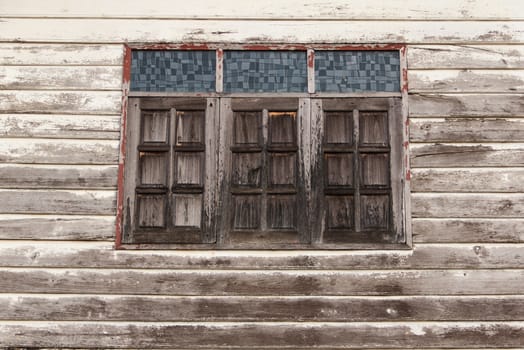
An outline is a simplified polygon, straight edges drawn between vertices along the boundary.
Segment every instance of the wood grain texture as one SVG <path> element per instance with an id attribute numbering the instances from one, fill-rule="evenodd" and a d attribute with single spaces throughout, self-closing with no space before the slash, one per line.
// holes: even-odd
<path id="1" fill-rule="evenodd" d="M 58 344 L 63 347 L 102 348 L 172 348 L 222 349 L 258 347 L 269 348 L 295 347 L 300 348 L 313 348 L 317 347 L 334 349 L 361 348 L 363 343 L 368 348 L 395 348 L 399 349 L 432 347 L 436 344 L 445 348 L 462 347 L 496 347 L 502 343 L 506 347 L 519 347 L 524 336 L 524 322 L 467 322 L 435 323 L 431 322 L 403 323 L 268 323 L 191 323 L 118 323 L 56 322 L 51 324 L 47 322 L 11 322 L 0 322 L 0 346 L 54 347 Z"/>
<path id="2" fill-rule="evenodd" d="M 69 268 L 162 269 L 168 270 L 191 269 L 234 270 L 242 269 L 257 270 L 362 270 L 377 269 L 384 270 L 407 269 L 446 269 L 452 264 L 453 268 L 476 269 L 502 269 L 519 268 L 524 262 L 524 257 L 520 253 L 524 246 L 517 244 L 428 244 L 418 243 L 412 251 L 387 251 L 383 250 L 355 251 L 216 251 L 175 251 L 161 250 L 146 254 L 142 251 L 114 251 L 112 243 L 90 242 L 37 242 L 15 241 L 4 242 L 0 248 L 0 266 L 11 267 Z"/>
<path id="3" fill-rule="evenodd" d="M 0 112 L 5 113 L 15 113 L 80 114 L 119 115 L 121 111 L 121 92 L 113 91 L 30 91 L 20 91 L 4 90 L 0 92 Z"/>
<path id="4" fill-rule="evenodd" d="M 25 163 L 54 164 L 116 164 L 118 161 L 118 141 L 114 140 L 80 140 L 36 139 L 9 139 L 5 138 L 0 144 L 0 162 Z"/>
<path id="5" fill-rule="evenodd" d="M 32 293 L 85 294 L 175 295 L 200 296 L 210 295 L 223 296 L 284 296 L 299 295 L 338 296 L 436 295 L 489 295 L 520 294 L 524 286 L 524 270 L 424 270 L 360 271 L 225 271 L 152 270 L 75 269 L 51 269 L 1 268 L 0 273 L 0 287 L 4 293 L 26 293 L 29 289 Z"/>
<path id="6" fill-rule="evenodd" d="M 58 65 L 62 66 L 73 65 L 80 65 L 117 66 L 121 67 L 123 63 L 123 49 L 122 45 L 99 45 L 77 44 L 28 44 L 0 43 L 0 65 L 29 65 L 33 66 L 42 65 Z"/>
<path id="7" fill-rule="evenodd" d="M 515 192 L 524 192 L 524 168 L 468 168 L 452 169 L 448 168 L 444 169 L 431 168 L 419 169 L 416 168 L 411 171 L 412 176 L 411 181 L 411 190 L 414 192 L 506 192 L 510 193 Z"/>
<path id="8" fill-rule="evenodd" d="M 511 117 L 524 116 L 524 95 L 520 94 L 479 94 L 411 94 L 409 97 L 409 112 L 411 117 L 423 116 L 426 117 L 436 117 L 440 116 L 449 117 L 474 116 L 503 116 Z"/>
<path id="9" fill-rule="evenodd" d="M 433 118 L 429 119 L 415 118 L 410 119 L 410 141 L 415 142 L 516 142 L 524 141 L 524 119 L 518 118 L 511 119 L 497 118 Z"/>
<path id="10" fill-rule="evenodd" d="M 411 166 L 415 168 L 420 167 L 514 167 L 524 165 L 524 147 L 520 144 L 443 144 L 437 143 L 435 144 L 410 144 L 410 150 Z"/>
<path id="11" fill-rule="evenodd" d="M 7 164 L 0 164 L 0 178 L 2 179 L 1 188 L 23 189 L 24 188 L 41 188 L 72 189 L 82 188 L 89 189 L 102 189 L 111 188 L 116 189 L 117 175 L 117 166 L 107 165 L 98 166 L 58 165 L 29 165 Z"/>
<path id="12" fill-rule="evenodd" d="M 115 220 L 114 216 L 82 216 L 66 215 L 62 216 L 52 215 L 22 215 L 0 215 L 0 239 L 9 240 L 48 240 L 57 241 L 61 240 L 70 241 L 114 241 L 115 227 Z"/>
<path id="13" fill-rule="evenodd" d="M 111 20 L 97 19 L 50 19 L 4 18 L 0 24 L 0 41 L 108 43 L 137 42 L 202 42 L 225 43 L 237 42 L 254 43 L 260 42 L 273 43 L 320 43 L 324 42 L 339 43 L 411 43 L 422 44 L 445 43 L 499 43 L 503 44 L 524 42 L 524 32 L 519 22 L 503 21 L 474 21 L 470 22 L 454 21 L 394 21 L 385 23 L 379 20 L 373 21 L 332 21 L 312 20 L 304 21 L 282 20 L 276 21 L 254 20 L 249 21 L 225 20 L 192 20 L 172 21 L 168 20 L 120 19 Z"/>
<path id="14" fill-rule="evenodd" d="M 409 87 L 409 91 L 415 93 L 448 93 L 452 92 L 463 93 L 472 93 L 476 92 L 483 93 L 506 93 L 517 92 L 522 93 L 524 90 L 524 70 L 477 70 L 466 69 L 462 70 L 409 70 L 408 75 Z"/>
<path id="15" fill-rule="evenodd" d="M 407 58 L 410 69 L 493 69 L 516 68 L 524 68 L 524 46 L 520 45 L 409 45 L 407 52 Z"/>
<path id="16" fill-rule="evenodd" d="M 122 67 L 67 66 L 42 66 L 38 67 L 32 66 L 0 66 L 0 89 L 5 90 L 107 90 L 120 91 L 122 79 Z"/>
<path id="17" fill-rule="evenodd" d="M 0 114 L 0 137 L 31 137 L 58 138 L 105 139 L 111 139 L 118 140 L 120 137 L 120 117 L 113 115 L 106 116 L 80 115 L 27 114 L 26 114 Z"/>
<path id="18" fill-rule="evenodd" d="M 506 243 L 520 243 L 524 242 L 524 219 L 473 219 L 464 218 L 460 219 L 414 219 L 412 223 L 413 227 L 413 240 L 418 243 L 452 243 L 450 242 L 463 243 L 475 242 L 482 243 L 498 243 L 502 242 Z"/>
<path id="19" fill-rule="evenodd" d="M 390 0 L 386 5 L 379 1 L 369 1 L 364 3 L 353 0 L 332 0 L 327 2 L 319 0 L 308 1 L 290 0 L 283 2 L 276 0 L 269 0 L 262 3 L 246 4 L 231 0 L 226 0 L 219 4 L 209 0 L 174 4 L 160 0 L 154 0 L 145 3 L 137 0 L 130 0 L 126 6 L 120 6 L 100 0 L 94 0 L 90 4 L 78 3 L 73 4 L 56 0 L 48 0 L 45 6 L 30 0 L 23 0 L 16 4 L 7 3 L 3 4 L 3 16 L 28 17 L 48 17 L 155 18 L 177 19 L 186 18 L 250 18 L 273 19 L 291 18 L 296 19 L 314 19 L 318 18 L 335 19 L 386 19 L 390 20 L 407 19 L 450 19 L 463 20 L 486 19 L 524 19 L 523 15 L 516 10 L 521 3 L 517 0 L 502 0 L 495 6 L 488 0 L 478 0 L 473 3 L 466 0 L 453 1 L 449 0 L 444 0 L 437 3 L 422 4 L 415 0 Z"/>
<path id="20" fill-rule="evenodd" d="M 168 297 L 130 296 L 48 295 L 0 295 L 0 303 L 5 306 L 0 309 L 0 320 L 37 321 L 129 321 L 152 322 L 202 321 L 235 322 L 338 322 L 425 321 L 523 321 L 524 296 L 485 296 L 479 297 L 447 296 L 369 297 Z"/>
<path id="21" fill-rule="evenodd" d="M 16 213 L 27 214 L 64 214 L 108 215 L 116 213 L 116 196 L 115 191 L 89 190 L 31 190 L 9 189 L 0 190 L 0 213 L 5 214 L 12 214 Z"/>
<path id="22" fill-rule="evenodd" d="M 524 217 L 524 195 L 520 193 L 491 194 L 449 193 L 442 194 L 438 193 L 414 193 L 412 196 L 413 207 L 412 212 L 413 217 L 442 218 L 470 217 L 491 218 L 520 218 Z"/>

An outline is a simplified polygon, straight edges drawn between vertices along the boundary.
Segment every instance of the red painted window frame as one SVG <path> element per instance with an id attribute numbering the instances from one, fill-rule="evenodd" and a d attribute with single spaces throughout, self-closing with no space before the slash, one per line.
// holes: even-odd
<path id="1" fill-rule="evenodd" d="M 122 116 L 120 129 L 121 135 L 119 151 L 119 156 L 117 186 L 117 203 L 115 241 L 115 249 L 126 249 L 127 245 L 122 245 L 124 198 L 124 174 L 126 151 L 126 134 L 128 99 L 130 90 L 132 50 L 212 50 L 216 50 L 220 66 L 222 62 L 223 50 L 268 51 L 307 51 L 307 59 L 308 69 L 314 69 L 314 50 L 359 51 L 399 51 L 400 57 L 400 84 L 404 118 L 405 124 L 404 161 L 406 188 L 409 193 L 411 174 L 409 160 L 409 119 L 407 113 L 408 78 L 407 61 L 407 44 L 401 44 L 283 44 L 216 44 L 194 43 L 157 43 L 155 44 L 124 44 L 121 112 Z M 412 246 L 410 225 L 406 225 L 406 244 L 408 248 Z M 405 198 L 409 202 L 409 195 Z M 132 248 L 139 248 L 137 244 Z M 207 92 L 201 95 L 206 96 Z"/>

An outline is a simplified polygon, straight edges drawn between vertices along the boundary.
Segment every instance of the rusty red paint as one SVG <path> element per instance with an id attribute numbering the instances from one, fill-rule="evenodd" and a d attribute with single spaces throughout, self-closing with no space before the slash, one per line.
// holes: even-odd
<path id="1" fill-rule="evenodd" d="M 402 92 L 408 92 L 408 70 L 405 68 L 403 68 L 402 71 Z"/>
<path id="2" fill-rule="evenodd" d="M 127 108 L 129 88 L 131 76 L 131 48 L 127 45 L 124 46 L 124 62 L 122 84 L 123 87 L 122 92 L 122 98 L 121 109 L 122 113 L 121 126 L 120 154 L 118 168 L 117 189 L 118 187 L 117 198 L 117 207 L 115 241 L 115 248 L 120 250 L 122 239 L 122 227 L 124 198 L 124 170 L 125 160 L 126 138 Z"/>
<path id="3" fill-rule="evenodd" d="M 407 169 L 406 174 L 406 180 L 409 181 L 411 180 L 411 173 L 410 169 Z"/>
<path id="4" fill-rule="evenodd" d="M 406 150 L 409 146 L 409 141 L 404 141 L 403 145 L 405 149 L 406 147 Z"/>
<path id="5" fill-rule="evenodd" d="M 308 63 L 307 63 L 309 68 L 313 69 L 314 67 L 314 60 L 315 58 L 314 51 L 309 51 L 308 54 Z"/>

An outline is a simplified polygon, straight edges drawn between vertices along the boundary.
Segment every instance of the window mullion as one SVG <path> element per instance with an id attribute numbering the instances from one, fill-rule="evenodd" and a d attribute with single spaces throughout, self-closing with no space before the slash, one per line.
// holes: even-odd
<path id="1" fill-rule="evenodd" d="M 315 93 L 315 53 L 313 49 L 308 49 L 307 52 L 307 81 L 308 93 Z"/>
<path id="2" fill-rule="evenodd" d="M 262 189 L 260 221 L 261 229 L 263 232 L 268 230 L 267 217 L 267 209 L 268 201 L 267 194 L 268 188 L 269 166 L 269 157 L 267 144 L 268 142 L 268 133 L 269 113 L 268 109 L 264 108 L 262 115 L 262 170 L 261 183 Z"/>
<path id="3" fill-rule="evenodd" d="M 216 52 L 216 92 L 219 93 L 223 92 L 223 49 L 217 49 Z"/>
<path id="4" fill-rule="evenodd" d="M 175 181 L 174 177 L 175 167 L 176 167 L 175 160 L 175 152 L 174 150 L 176 134 L 176 117 L 177 113 L 175 108 L 171 108 L 170 113 L 169 134 L 169 138 L 168 142 L 169 146 L 168 174 L 167 185 L 167 214 L 167 221 L 166 226 L 168 230 L 174 229 L 172 216 L 174 212 L 173 193 L 173 186 Z"/>
<path id="5" fill-rule="evenodd" d="M 361 232 L 361 217 L 360 194 L 360 166 L 359 143 L 359 128 L 359 110 L 355 109 L 353 111 L 353 123 L 354 145 L 354 155 L 353 159 L 354 169 L 353 175 L 354 185 L 354 226 L 356 232 Z"/>

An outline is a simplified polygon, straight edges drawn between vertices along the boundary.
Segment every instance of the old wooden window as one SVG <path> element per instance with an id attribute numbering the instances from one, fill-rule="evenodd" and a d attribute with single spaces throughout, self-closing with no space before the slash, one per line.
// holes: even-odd
<path id="1" fill-rule="evenodd" d="M 127 114 L 125 180 L 122 196 L 122 244 L 146 247 L 290 249 L 330 249 L 399 247 L 407 244 L 405 182 L 406 163 L 402 148 L 405 136 L 400 88 L 400 69 L 395 69 L 395 56 L 377 52 L 319 51 L 314 68 L 306 64 L 314 57 L 313 51 L 247 51 L 218 49 L 215 56 L 213 51 L 162 51 L 155 59 L 146 51 L 134 52 L 146 58 L 136 60 L 134 89 L 129 93 Z M 166 69 L 174 76 L 166 78 Z"/>

